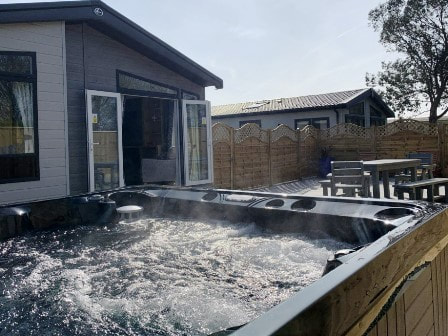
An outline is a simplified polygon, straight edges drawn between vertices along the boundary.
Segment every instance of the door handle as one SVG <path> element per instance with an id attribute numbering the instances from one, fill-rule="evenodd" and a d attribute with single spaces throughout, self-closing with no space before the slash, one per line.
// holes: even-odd
<path id="1" fill-rule="evenodd" d="M 94 141 L 93 145 L 100 145 L 100 143 L 95 143 Z"/>

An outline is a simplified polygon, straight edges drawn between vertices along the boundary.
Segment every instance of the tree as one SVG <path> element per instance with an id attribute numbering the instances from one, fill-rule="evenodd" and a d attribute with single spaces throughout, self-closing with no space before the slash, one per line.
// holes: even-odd
<path id="1" fill-rule="evenodd" d="M 406 111 L 416 113 L 429 109 L 430 115 L 429 121 L 435 123 L 439 118 L 448 113 L 448 0 L 389 0 L 369 12 L 369 23 L 380 35 L 380 41 L 389 51 L 398 53 L 399 57 L 396 61 L 382 63 L 382 70 L 376 75 L 366 74 L 366 82 L 368 86 L 380 86 L 380 91 L 386 101 L 397 111 L 401 114 Z"/>

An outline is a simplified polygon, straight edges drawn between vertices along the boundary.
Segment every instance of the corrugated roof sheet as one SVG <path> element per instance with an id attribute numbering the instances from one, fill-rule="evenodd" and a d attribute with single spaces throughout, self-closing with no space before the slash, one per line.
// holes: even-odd
<path id="1" fill-rule="evenodd" d="M 298 109 L 306 109 L 327 108 L 347 103 L 359 95 L 369 90 L 369 88 L 361 89 L 345 91 L 330 93 L 287 98 L 280 98 L 276 99 L 242 103 L 214 106 L 212 108 L 212 117 L 240 114 L 247 114 Z"/>

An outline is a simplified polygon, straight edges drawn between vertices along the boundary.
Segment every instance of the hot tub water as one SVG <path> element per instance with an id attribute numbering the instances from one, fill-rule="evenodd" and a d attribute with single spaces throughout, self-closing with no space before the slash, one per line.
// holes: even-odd
<path id="1" fill-rule="evenodd" d="M 131 223 L 122 223 L 111 227 L 83 226 L 67 230 L 39 232 L 0 243 L 0 335 L 177 335 L 203 335 L 248 322 L 321 276 L 327 258 L 337 250 L 351 246 L 331 240 L 309 240 L 295 234 L 277 234 L 263 231 L 254 225 L 234 224 L 224 222 L 181 220 L 150 218 Z"/>

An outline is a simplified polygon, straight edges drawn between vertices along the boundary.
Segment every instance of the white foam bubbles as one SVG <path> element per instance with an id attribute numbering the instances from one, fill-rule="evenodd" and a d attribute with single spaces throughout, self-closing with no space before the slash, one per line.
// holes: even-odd
<path id="1" fill-rule="evenodd" d="M 149 218 L 132 223 L 121 223 L 114 227 L 83 227 L 51 234 L 51 239 L 38 241 L 33 238 L 26 239 L 16 246 L 0 246 L 0 257 L 30 253 L 34 256 L 26 263 L 17 262 L 17 271 L 8 280 L 17 284 L 17 291 L 27 294 L 30 287 L 46 297 L 45 303 L 53 305 L 47 309 L 63 316 L 60 322 L 67 334 L 81 330 L 91 334 L 100 332 L 118 335 L 149 334 L 168 335 L 183 335 L 187 334 L 204 335 L 233 326 L 248 322 L 320 277 L 327 258 L 336 250 L 347 246 L 331 240 L 308 240 L 298 235 L 265 232 L 253 224 L 233 224 L 225 222 L 178 220 Z M 62 328 L 48 316 L 48 320 L 41 321 L 40 325 L 50 325 L 54 328 Z M 0 309 L 0 317 L 7 312 Z M 36 313 L 31 310 L 27 313 L 31 316 Z M 0 277 L 8 276 L 0 272 Z M 34 245 L 29 249 L 32 240 Z"/>

